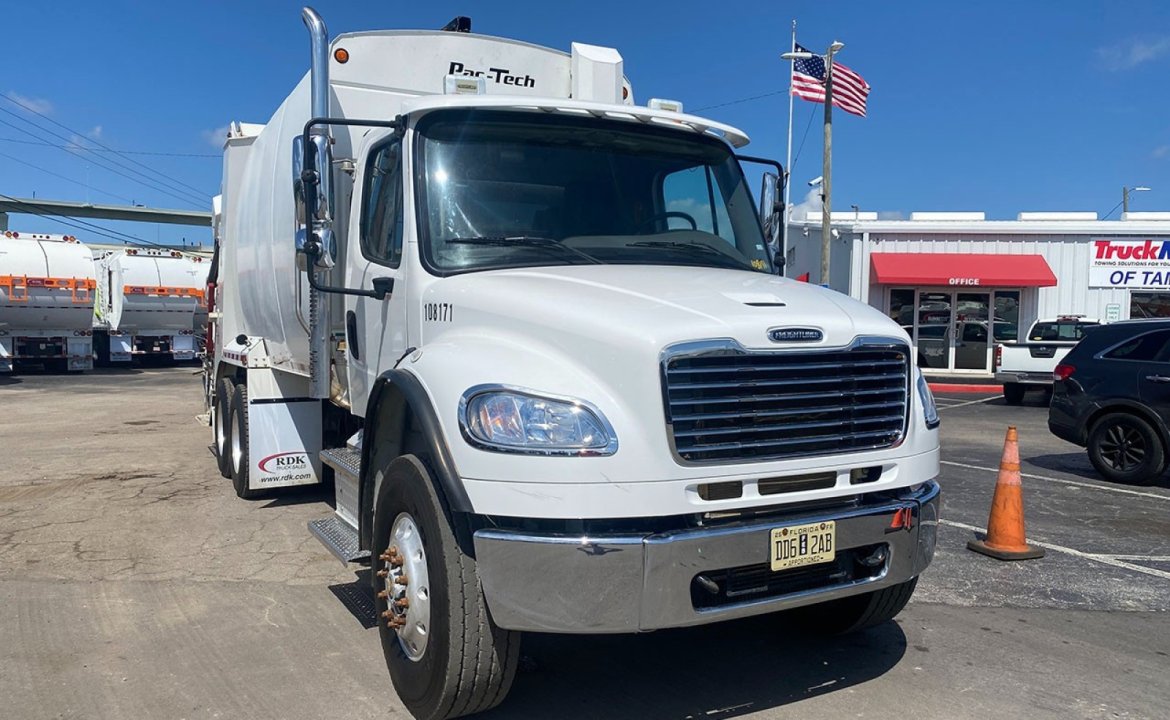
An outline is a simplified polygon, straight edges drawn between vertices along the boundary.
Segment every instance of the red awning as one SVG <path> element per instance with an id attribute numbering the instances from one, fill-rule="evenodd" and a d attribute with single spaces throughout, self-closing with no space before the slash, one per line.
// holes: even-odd
<path id="1" fill-rule="evenodd" d="M 872 281 L 877 284 L 892 285 L 975 286 L 998 287 L 1044 287 L 1057 285 L 1056 277 L 1042 255 L 945 253 L 920 254 L 910 253 L 875 253 L 871 255 Z"/>

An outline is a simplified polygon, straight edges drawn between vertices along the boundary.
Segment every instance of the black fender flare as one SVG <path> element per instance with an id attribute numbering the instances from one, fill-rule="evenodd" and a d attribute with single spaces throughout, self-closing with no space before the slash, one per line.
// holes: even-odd
<path id="1" fill-rule="evenodd" d="M 434 475 L 436 490 L 444 499 L 453 513 L 472 513 L 472 505 L 457 470 L 430 397 L 416 375 L 401 369 L 392 369 L 383 373 L 376 379 L 370 395 L 371 399 L 366 411 L 361 458 L 361 476 L 359 480 L 358 500 L 361 548 L 372 548 L 375 473 L 372 463 L 379 430 L 378 426 L 383 401 L 397 393 L 414 418 L 430 449 L 430 469 Z"/>

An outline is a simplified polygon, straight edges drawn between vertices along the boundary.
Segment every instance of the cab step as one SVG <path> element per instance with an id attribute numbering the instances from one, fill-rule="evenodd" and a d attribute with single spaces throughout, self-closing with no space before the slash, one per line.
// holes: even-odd
<path id="1" fill-rule="evenodd" d="M 346 447 L 323 449 L 319 454 L 320 461 L 334 471 L 335 515 L 309 522 L 309 530 L 316 537 L 343 563 L 369 561 L 370 551 L 361 549 L 357 529 L 357 500 L 361 461 L 360 436 L 356 436 Z"/>
<path id="2" fill-rule="evenodd" d="M 309 531 L 336 557 L 344 564 L 369 561 L 370 551 L 360 549 L 360 545 L 357 530 L 336 516 L 309 521 L 308 525 Z"/>
<path id="3" fill-rule="evenodd" d="M 356 485 L 360 475 L 361 455 L 361 450 L 348 447 L 323 449 L 319 454 L 320 460 L 326 465 L 333 469 L 336 475 L 344 475 L 346 480 Z"/>

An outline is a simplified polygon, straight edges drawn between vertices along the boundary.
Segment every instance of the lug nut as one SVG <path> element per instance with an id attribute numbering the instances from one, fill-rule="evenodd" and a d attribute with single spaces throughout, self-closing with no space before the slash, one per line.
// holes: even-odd
<path id="1" fill-rule="evenodd" d="M 381 613 L 381 617 L 392 620 L 396 615 L 392 610 L 388 610 Z"/>
<path id="2" fill-rule="evenodd" d="M 378 599 L 384 599 L 388 598 L 390 594 L 390 590 L 381 590 L 376 595 Z"/>
<path id="3" fill-rule="evenodd" d="M 389 571 L 387 570 L 381 570 L 377 572 L 377 576 L 380 578 L 385 578 L 389 575 Z"/>
<path id="4" fill-rule="evenodd" d="M 408 578 L 406 575 L 402 575 L 394 579 L 395 584 L 406 586 L 408 585 Z"/>
<path id="5" fill-rule="evenodd" d="M 404 597 L 395 601 L 394 605 L 400 608 L 405 608 L 409 607 L 409 598 Z"/>

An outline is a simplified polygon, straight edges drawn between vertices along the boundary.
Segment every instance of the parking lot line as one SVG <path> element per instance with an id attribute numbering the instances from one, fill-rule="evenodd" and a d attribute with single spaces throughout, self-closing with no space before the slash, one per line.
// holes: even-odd
<path id="1" fill-rule="evenodd" d="M 1170 572 L 1150 568 L 1126 562 L 1110 555 L 1087 553 L 1076 549 L 1037 540 L 1030 536 L 1027 543 L 1043 548 L 1115 567 L 1126 569 L 1170 581 Z M 940 520 L 940 524 L 951 526 L 981 534 L 985 529 L 952 520 Z"/>
<path id="2" fill-rule="evenodd" d="M 994 395 L 994 396 L 961 402 L 952 404 L 938 404 L 938 410 L 967 406 L 968 405 L 983 403 L 1000 398 L 1003 395 Z"/>
<path id="3" fill-rule="evenodd" d="M 1040 480 L 1116 493 L 1156 499 L 1170 502 L 1170 496 L 1091 483 L 1044 476 L 1021 472 L 1021 477 Z M 994 473 L 998 472 L 997 468 L 979 466 L 952 461 L 940 460 L 940 464 L 949 465 L 966 469 L 984 471 Z"/>

